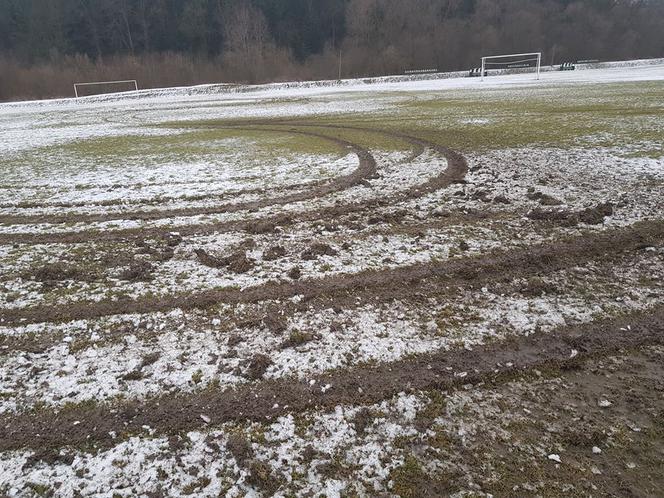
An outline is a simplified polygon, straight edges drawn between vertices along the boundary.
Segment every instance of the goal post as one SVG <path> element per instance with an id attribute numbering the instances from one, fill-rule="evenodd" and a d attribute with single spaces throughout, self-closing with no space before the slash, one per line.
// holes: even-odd
<path id="1" fill-rule="evenodd" d="M 505 55 L 489 56 L 482 57 L 481 74 L 483 81 L 485 73 L 488 68 L 515 69 L 534 67 L 536 68 L 536 79 L 540 79 L 542 52 L 534 52 L 532 53 L 508 54 Z"/>
<path id="2" fill-rule="evenodd" d="M 121 90 L 117 92 L 111 92 L 114 93 L 118 93 L 126 91 L 138 91 L 138 87 L 137 80 L 119 80 L 115 81 L 92 82 L 76 83 L 74 85 L 75 97 L 79 99 L 79 89 L 83 87 L 104 86 L 130 85 L 134 88 L 127 90 Z"/>

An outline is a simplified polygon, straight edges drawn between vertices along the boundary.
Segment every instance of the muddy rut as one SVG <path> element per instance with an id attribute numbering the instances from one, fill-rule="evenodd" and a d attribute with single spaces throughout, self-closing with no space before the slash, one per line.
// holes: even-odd
<path id="1" fill-rule="evenodd" d="M 508 251 L 494 251 L 481 256 L 418 264 L 386 270 L 371 270 L 353 274 L 291 282 L 272 282 L 244 289 L 220 289 L 160 297 L 123 298 L 115 300 L 69 303 L 65 306 L 39 306 L 0 311 L 0 325 L 21 325 L 47 322 L 60 323 L 83 319 L 91 319 L 118 314 L 163 312 L 178 308 L 185 310 L 208 308 L 220 303 L 254 303 L 271 300 L 284 300 L 301 295 L 304 302 L 325 298 L 328 306 L 330 300 L 342 300 L 350 296 L 356 301 L 360 299 L 381 300 L 403 296 L 408 297 L 423 282 L 428 281 L 437 286 L 465 286 L 497 279 L 511 280 L 520 276 L 549 272 L 598 258 L 606 258 L 661 244 L 664 239 L 664 221 L 642 221 L 631 226 Z"/>
<path id="2" fill-rule="evenodd" d="M 468 169 L 467 162 L 462 155 L 450 149 L 431 142 L 399 133 L 349 127 L 350 129 L 383 134 L 409 142 L 417 148 L 412 157 L 418 156 L 425 148 L 430 148 L 447 160 L 447 167 L 436 176 L 424 183 L 382 198 L 328 207 L 301 213 L 281 214 L 254 219 L 212 223 L 194 223 L 183 226 L 121 229 L 42 233 L 0 233 L 0 244 L 37 244 L 60 243 L 66 244 L 156 237 L 174 230 L 185 236 L 209 234 L 230 231 L 251 231 L 257 224 L 270 225 L 285 225 L 297 222 L 335 217 L 391 205 L 441 189 L 464 179 Z M 207 208 L 196 208 L 180 210 L 146 212 L 144 218 L 140 212 L 89 216 L 112 216 L 104 220 L 91 218 L 76 220 L 69 214 L 62 217 L 42 215 L 25 217 L 15 216 L 0 217 L 0 222 L 7 224 L 36 223 L 59 223 L 77 221 L 109 221 L 113 219 L 141 220 L 243 211 L 251 211 L 272 205 L 284 205 L 304 200 L 309 200 L 348 188 L 363 181 L 375 173 L 376 163 L 372 155 L 360 146 L 341 140 L 353 148 L 365 165 L 346 177 L 334 178 L 333 183 L 315 188 L 311 191 L 291 194 L 271 199 Z M 330 138 L 326 135 L 308 132 L 299 133 Z M 336 125 L 326 127 L 332 129 L 347 129 Z"/>
<path id="3" fill-rule="evenodd" d="M 664 305 L 645 313 L 641 312 L 578 326 L 563 327 L 552 332 L 522 337 L 469 350 L 464 349 L 423 354 L 404 360 L 372 366 L 358 366 L 314 377 L 314 383 L 293 379 L 269 380 L 225 390 L 209 389 L 188 394 L 168 395 L 144 401 L 133 400 L 112 405 L 98 404 L 74 406 L 56 413 L 46 409 L 19 415 L 0 416 L 0 452 L 29 448 L 37 451 L 37 458 L 58 460 L 60 448 L 65 446 L 106 448 L 118 443 L 112 434 L 122 438 L 144 432 L 146 425 L 158 435 L 181 433 L 233 421 L 268 421 L 284 415 L 314 409 L 331 409 L 339 405 L 376 403 L 402 392 L 414 392 L 424 390 L 449 390 L 465 384 L 486 381 L 498 382 L 535 368 L 569 368 L 590 357 L 610 354 L 619 350 L 664 343 Z"/>
<path id="4" fill-rule="evenodd" d="M 229 422 L 268 421 L 287 414 L 317 409 L 328 410 L 343 404 L 374 404 L 402 392 L 429 390 L 451 390 L 468 383 L 504 381 L 537 368 L 573 368 L 589 358 L 611 354 L 621 349 L 664 344 L 664 304 L 649 310 L 524 337 L 515 337 L 470 350 L 435 351 L 376 365 L 357 365 L 304 379 L 258 380 L 228 389 L 213 388 L 152 398 L 72 405 L 57 411 L 39 407 L 24 413 L 0 415 L 0 451 L 35 449 L 37 460 L 64 461 L 61 448 L 101 449 L 117 445 L 119 440 L 154 429 L 156 436 L 179 434 Z M 593 261 L 617 262 L 649 247 L 664 245 L 664 220 L 654 220 L 510 250 L 494 250 L 481 255 L 314 279 L 274 281 L 246 289 L 215 289 L 156 297 L 150 296 L 0 310 L 0 325 L 9 327 L 41 323 L 59 323 L 124 314 L 204 309 L 220 304 L 250 304 L 278 301 L 284 311 L 332 308 L 346 309 L 366 303 L 384 303 L 394 299 L 412 300 L 419 293 L 430 296 L 562 270 Z M 154 238 L 175 229 L 183 236 L 234 231 L 267 233 L 275 227 L 373 210 L 430 193 L 464 179 L 469 167 L 461 154 L 431 142 L 396 132 L 386 132 L 358 127 L 285 122 L 265 131 L 288 132 L 331 140 L 357 154 L 360 166 L 351 174 L 313 184 L 303 193 L 284 189 L 280 195 L 255 201 L 196 208 L 99 214 L 0 217 L 0 223 L 50 223 L 111 221 L 123 219 L 154 220 L 170 217 L 250 211 L 318 198 L 359 184 L 376 174 L 376 161 L 368 150 L 351 142 L 313 131 L 288 130 L 286 126 L 355 130 L 380 133 L 409 142 L 414 148 L 413 158 L 429 148 L 447 160 L 447 168 L 429 180 L 386 197 L 301 212 L 219 223 L 197 223 L 181 227 L 136 228 L 102 231 L 0 234 L 0 243 L 75 243 L 102 240 Z M 31 347 L 15 335 L 0 343 L 0 355 Z M 52 337 L 34 339 L 44 348 Z M 297 305 L 290 298 L 301 297 Z"/>
<path id="5" fill-rule="evenodd" d="M 278 130 L 267 128 L 257 128 L 258 131 L 272 132 L 277 131 L 310 137 L 322 138 L 349 150 L 356 154 L 359 160 L 359 167 L 350 174 L 332 179 L 306 191 L 292 193 L 270 198 L 264 198 L 254 201 L 233 203 L 216 206 L 169 209 L 163 210 L 85 214 L 43 215 L 0 215 L 0 224 L 32 224 L 47 223 L 51 224 L 104 222 L 122 220 L 140 220 L 144 221 L 180 217 L 217 214 L 256 210 L 264 207 L 281 205 L 309 200 L 347 189 L 370 177 L 376 173 L 376 163 L 374 158 L 368 150 L 358 145 L 345 140 L 313 132 L 290 130 Z M 239 130 L 243 128 L 233 128 Z"/>

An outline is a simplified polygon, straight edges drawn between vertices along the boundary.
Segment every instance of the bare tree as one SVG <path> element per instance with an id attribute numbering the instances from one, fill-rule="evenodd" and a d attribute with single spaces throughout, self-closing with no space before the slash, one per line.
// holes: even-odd
<path id="1" fill-rule="evenodd" d="M 133 11 L 132 6 L 128 0 L 113 0 L 110 6 L 112 14 L 112 20 L 111 31 L 116 37 L 120 39 L 122 46 L 129 50 L 130 55 L 134 55 L 135 51 L 134 46 L 134 39 L 130 22 L 133 17 Z"/>
<path id="2" fill-rule="evenodd" d="M 243 1 L 235 6 L 226 16 L 224 23 L 224 31 L 226 46 L 226 60 L 239 74 L 243 74 L 246 79 L 255 81 L 261 78 L 262 70 L 266 54 L 273 46 L 264 15 L 247 1 Z"/>

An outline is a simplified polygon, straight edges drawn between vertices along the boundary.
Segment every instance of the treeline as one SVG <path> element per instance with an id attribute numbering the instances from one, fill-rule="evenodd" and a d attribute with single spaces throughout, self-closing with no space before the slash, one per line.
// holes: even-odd
<path id="1" fill-rule="evenodd" d="M 543 51 L 545 63 L 582 59 L 615 59 L 664 56 L 664 3 L 660 0 L 171 0 L 0 0 L 0 99 L 69 95 L 73 81 L 130 78 L 139 80 L 142 87 L 193 84 L 207 82 L 254 82 L 291 79 L 337 78 L 340 63 L 343 77 L 395 74 L 408 69 L 433 68 L 445 71 L 473 67 L 482 55 L 524 51 Z"/>

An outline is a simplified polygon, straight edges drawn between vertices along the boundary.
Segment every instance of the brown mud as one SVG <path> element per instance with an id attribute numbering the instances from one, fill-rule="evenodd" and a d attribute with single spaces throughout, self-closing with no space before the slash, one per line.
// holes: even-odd
<path id="1" fill-rule="evenodd" d="M 585 358 L 606 356 L 621 350 L 664 344 L 664 305 L 646 312 L 639 312 L 577 326 L 562 327 L 550 333 L 542 333 L 491 344 L 470 350 L 464 349 L 423 354 L 404 360 L 372 366 L 359 366 L 336 371 L 316 377 L 314 383 L 292 379 L 268 380 L 224 390 L 210 388 L 193 393 L 168 395 L 144 401 L 134 400 L 112 404 L 85 404 L 68 407 L 58 412 L 43 409 L 21 414 L 6 414 L 0 417 L 0 452 L 30 448 L 37 451 L 36 459 L 59 460 L 61 447 L 102 448 L 118 444 L 112 433 L 121 438 L 143 433 L 146 425 L 159 435 L 181 433 L 230 422 L 258 421 L 265 422 L 286 414 L 315 409 L 331 409 L 339 405 L 374 404 L 402 392 L 410 393 L 426 390 L 450 390 L 466 384 L 503 382 L 534 369 L 554 368 L 565 369 L 577 367 Z M 255 377 L 264 372 L 265 362 L 259 358 L 256 362 Z"/>
<path id="2" fill-rule="evenodd" d="M 609 202 L 605 202 L 592 207 L 585 208 L 579 211 L 563 210 L 545 210 L 538 208 L 531 210 L 526 216 L 531 219 L 537 221 L 553 222 L 565 226 L 575 226 L 581 223 L 592 225 L 598 225 L 603 224 L 606 217 L 612 216 L 614 212 L 614 208 L 613 204 Z"/>
<path id="3" fill-rule="evenodd" d="M 411 296 L 420 284 L 429 280 L 436 287 L 466 286 L 494 280 L 510 281 L 517 277 L 537 275 L 600 258 L 604 259 L 661 244 L 664 239 L 664 220 L 639 222 L 631 226 L 604 231 L 507 251 L 496 250 L 479 256 L 416 264 L 387 270 L 369 270 L 354 274 L 337 275 L 326 278 L 272 282 L 244 289 L 217 289 L 160 297 L 123 298 L 93 302 L 73 302 L 64 307 L 38 306 L 15 309 L 0 310 L 0 324 L 6 326 L 48 322 L 59 323 L 129 313 L 165 312 L 177 308 L 184 310 L 205 309 L 220 303 L 236 304 L 251 303 L 302 296 L 301 302 L 305 304 L 322 298 L 325 306 L 335 302 L 342 303 L 349 299 L 356 302 L 360 299 L 377 300 Z"/>

